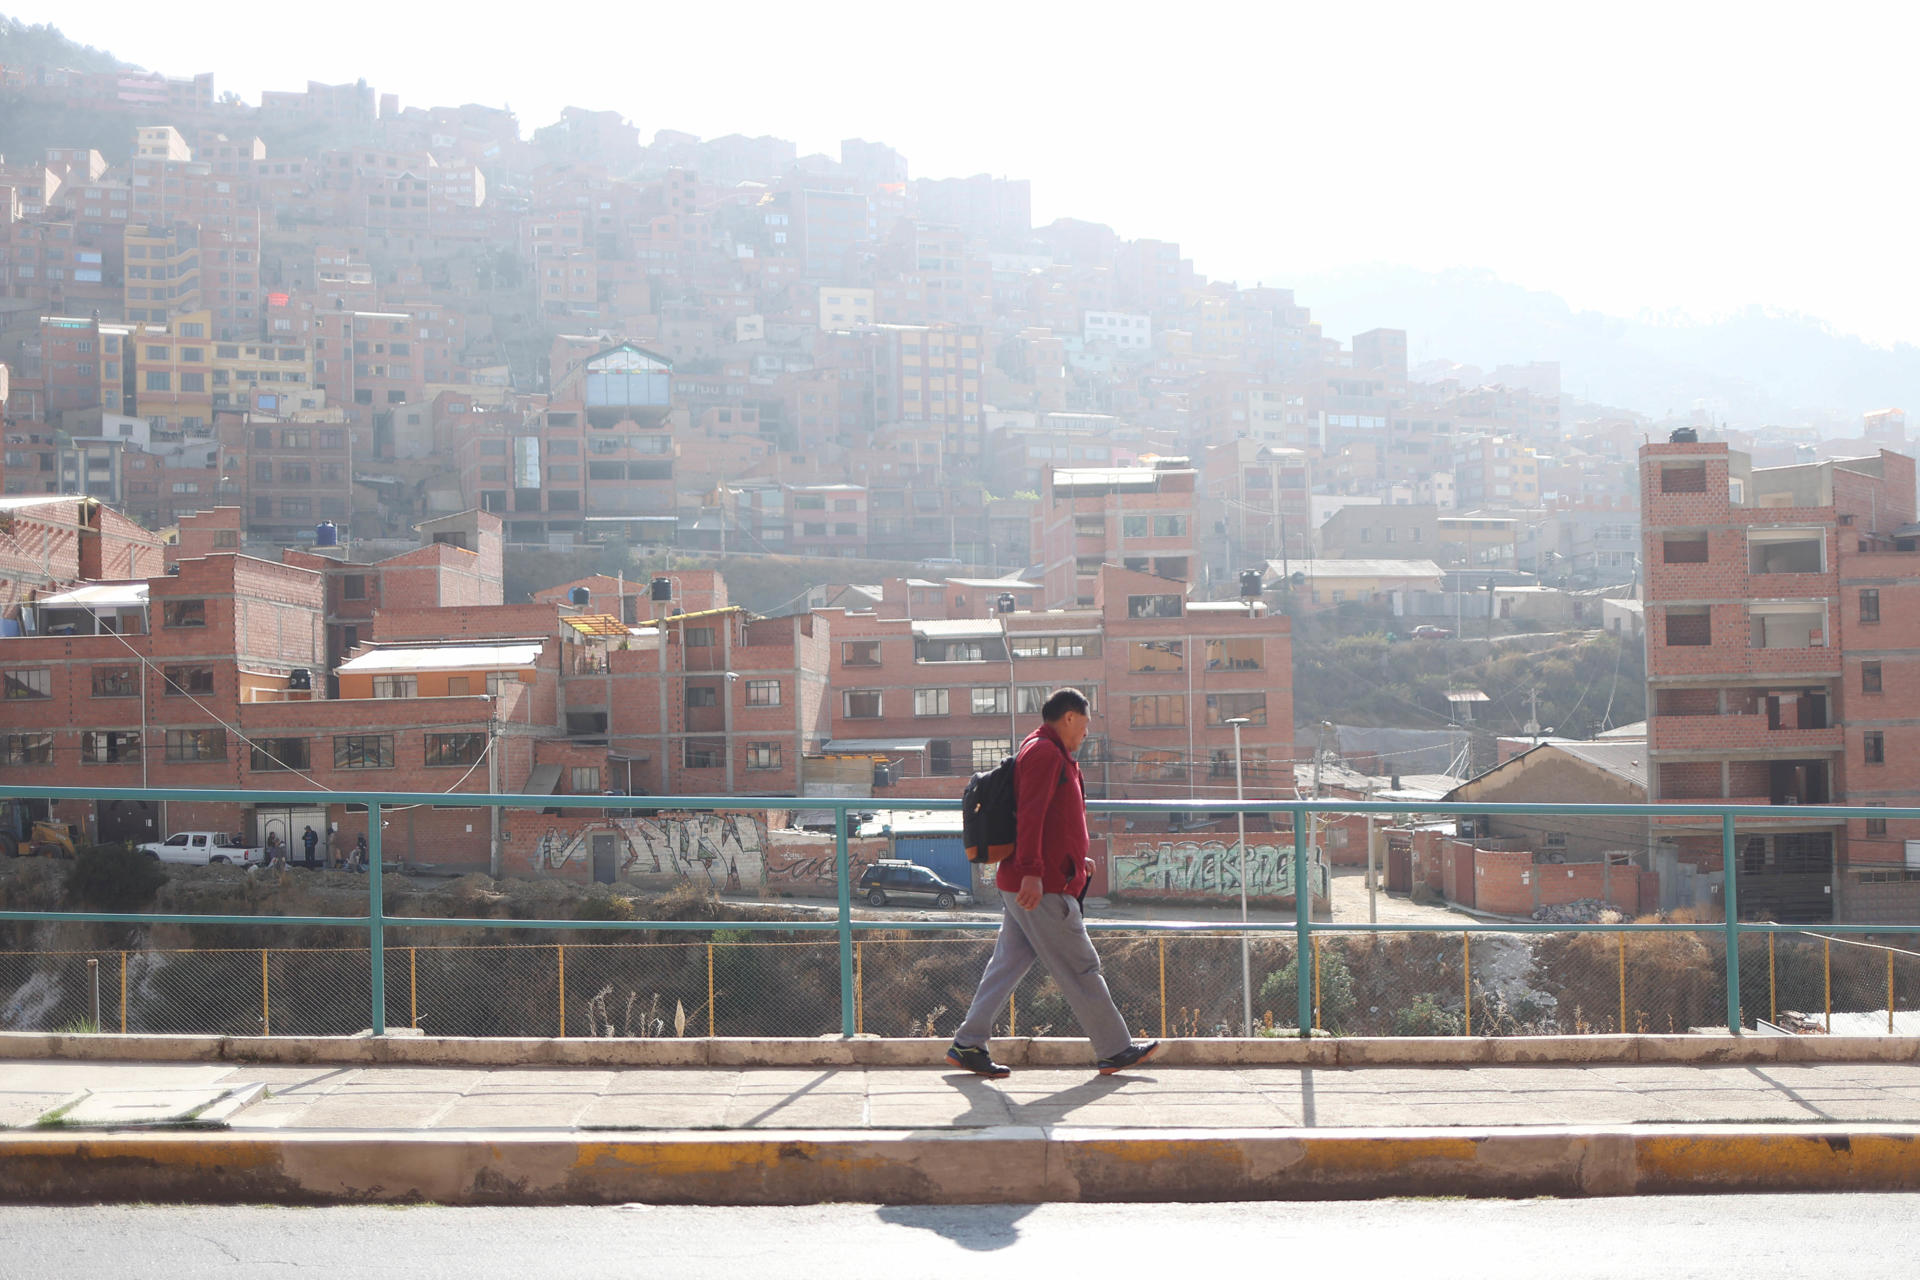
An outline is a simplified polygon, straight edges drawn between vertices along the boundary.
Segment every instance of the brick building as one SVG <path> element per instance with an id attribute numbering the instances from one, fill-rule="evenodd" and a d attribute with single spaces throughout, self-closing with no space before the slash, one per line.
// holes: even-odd
<path id="1" fill-rule="evenodd" d="M 1789 920 L 1912 918 L 1920 861 L 1912 823 L 1828 820 L 1807 805 L 1906 803 L 1914 793 L 1920 751 L 1908 704 L 1920 705 L 1920 585 L 1910 559 L 1916 547 L 1914 462 L 1886 450 L 1874 457 L 1759 469 L 1723 443 L 1672 442 L 1640 449 L 1647 622 L 1650 794 L 1654 801 L 1708 800 L 1779 806 L 1779 818 L 1738 828 L 1741 914 Z M 1666 854 L 1711 874 L 1720 870 L 1719 829 L 1696 835 L 1675 819 Z"/>
<path id="2" fill-rule="evenodd" d="M 1043 571 L 1044 605 L 1050 608 L 1092 605 L 1103 565 L 1116 564 L 1188 584 L 1196 566 L 1195 518 L 1197 473 L 1184 458 L 1160 458 L 1147 465 L 1108 468 L 1049 468 L 1043 475 L 1033 534 L 1033 552 Z"/>

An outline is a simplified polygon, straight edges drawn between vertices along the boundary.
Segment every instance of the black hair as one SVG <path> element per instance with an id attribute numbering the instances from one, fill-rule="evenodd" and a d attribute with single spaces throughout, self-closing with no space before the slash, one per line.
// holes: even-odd
<path id="1" fill-rule="evenodd" d="M 1064 687 L 1053 692 L 1042 706 L 1041 713 L 1044 721 L 1048 723 L 1057 722 L 1069 712 L 1077 712 L 1084 715 L 1089 713 L 1090 705 L 1088 699 L 1079 690 L 1069 687 Z"/>

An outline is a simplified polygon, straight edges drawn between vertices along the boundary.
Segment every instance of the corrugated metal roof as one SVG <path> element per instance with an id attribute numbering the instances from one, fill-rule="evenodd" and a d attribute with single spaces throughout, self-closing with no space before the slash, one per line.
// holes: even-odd
<path id="1" fill-rule="evenodd" d="M 828 741 L 821 746 L 821 755 L 893 755 L 925 752 L 929 747 L 931 738 L 868 738 L 864 739 L 840 739 Z"/>
<path id="2" fill-rule="evenodd" d="M 990 619 L 932 619 L 912 622 L 911 627 L 913 634 L 929 638 L 946 639 L 963 639 L 999 637 L 1002 633 L 1001 623 Z"/>
<path id="3" fill-rule="evenodd" d="M 1444 572 L 1431 560 L 1368 559 L 1339 559 L 1317 558 L 1306 560 L 1295 559 L 1285 563 L 1279 560 L 1269 560 L 1267 564 L 1269 577 L 1284 576 L 1285 571 L 1300 572 L 1312 578 L 1441 578 Z"/>
<path id="4" fill-rule="evenodd" d="M 335 669 L 339 674 L 353 674 L 447 670 L 503 670 L 532 666 L 537 660 L 543 647 L 540 643 L 378 648 L 350 659 Z"/>
<path id="5" fill-rule="evenodd" d="M 34 603 L 39 607 L 68 608 L 102 608 L 133 607 L 148 604 L 149 584 L 145 582 L 132 583 L 102 583 L 92 584 L 43 598 Z"/>
<path id="6" fill-rule="evenodd" d="M 1646 758 L 1649 744 L 1644 741 L 1560 742 L 1548 744 L 1625 781 L 1637 788 L 1644 789 L 1647 784 Z"/>

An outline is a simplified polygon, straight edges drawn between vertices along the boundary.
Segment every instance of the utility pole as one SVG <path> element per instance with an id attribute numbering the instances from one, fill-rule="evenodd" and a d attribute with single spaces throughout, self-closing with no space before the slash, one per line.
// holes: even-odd
<path id="1" fill-rule="evenodd" d="M 1537 687 L 1529 691 L 1530 709 L 1529 720 L 1524 730 L 1532 735 L 1532 744 L 1536 747 L 1539 743 L 1540 729 L 1537 713 Z"/>
<path id="2" fill-rule="evenodd" d="M 501 775 L 499 752 L 500 736 L 496 703 L 489 696 L 487 726 L 488 790 L 491 795 L 500 795 Z M 504 876 L 500 828 L 501 811 L 498 805 L 489 805 L 490 831 L 490 876 L 497 881 Z"/>

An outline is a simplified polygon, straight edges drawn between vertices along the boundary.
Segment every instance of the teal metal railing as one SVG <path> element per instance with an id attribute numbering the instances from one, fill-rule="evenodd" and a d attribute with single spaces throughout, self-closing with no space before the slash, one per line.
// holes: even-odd
<path id="1" fill-rule="evenodd" d="M 842 1035 L 855 1035 L 855 937 L 863 931 L 993 931 L 998 924 L 982 921 L 865 921 L 852 918 L 849 814 L 856 812 L 958 810 L 958 800 L 815 797 L 622 797 L 613 805 L 606 796 L 458 794 L 360 791 L 117 789 L 0 785 L 0 799 L 366 806 L 368 822 L 368 908 L 363 916 L 293 916 L 77 911 L 0 911 L 0 921 L 28 923 L 114 923 L 218 926 L 339 927 L 365 929 L 370 944 L 370 1030 L 386 1034 L 385 932 L 394 927 L 504 930 L 833 932 L 838 941 Z M 468 808 L 605 810 L 647 806 L 683 813 L 791 809 L 833 812 L 837 914 L 834 920 L 745 921 L 575 920 L 395 916 L 384 911 L 381 811 L 404 806 Z M 1721 825 L 1724 922 L 1709 924 L 1655 923 L 1572 924 L 1493 921 L 1425 924 L 1363 924 L 1312 920 L 1312 892 L 1295 892 L 1294 920 L 1237 922 L 1088 921 L 1089 930 L 1173 934 L 1293 933 L 1297 957 L 1310 955 L 1314 933 L 1356 934 L 1725 933 L 1726 1024 L 1730 1034 L 1743 1034 L 1739 947 L 1743 935 L 1806 934 L 1808 925 L 1740 921 L 1736 822 L 1783 820 L 1780 806 L 1696 803 L 1559 805 L 1326 800 L 1306 801 L 1217 800 L 1088 801 L 1090 812 L 1115 814 L 1242 813 L 1288 817 L 1293 837 L 1292 884 L 1310 886 L 1309 817 L 1315 814 L 1366 814 L 1421 821 L 1446 816 L 1550 815 L 1571 818 L 1713 818 Z M 1920 820 L 1920 807 L 1800 806 L 1791 811 L 1792 818 Z M 1303 1038 L 1314 1026 L 1313 966 L 1297 963 L 1297 1026 Z M 1821 924 L 1819 933 L 1837 935 L 1920 935 L 1920 924 Z"/>

